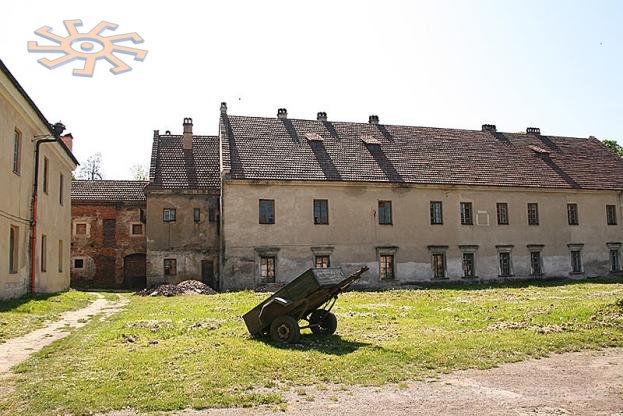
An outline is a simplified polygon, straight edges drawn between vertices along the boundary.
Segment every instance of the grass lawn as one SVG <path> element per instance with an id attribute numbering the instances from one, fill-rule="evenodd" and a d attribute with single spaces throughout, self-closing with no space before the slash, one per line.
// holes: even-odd
<path id="1" fill-rule="evenodd" d="M 0 301 L 0 343 L 4 342 L 8 339 L 23 335 L 42 326 L 45 321 L 58 319 L 63 312 L 79 309 L 87 305 L 90 301 L 96 299 L 95 295 L 89 293 L 72 290 L 58 294 L 46 295 L 37 295 L 34 299 L 28 297 L 12 300 Z"/>
<path id="2" fill-rule="evenodd" d="M 410 291 L 352 292 L 342 295 L 334 310 L 339 320 L 337 334 L 326 339 L 303 335 L 300 344 L 286 347 L 250 338 L 240 316 L 267 296 L 248 292 L 166 298 L 128 296 L 132 301 L 125 310 L 103 322 L 95 320 L 69 337 L 45 349 L 17 368 L 13 381 L 16 390 L 0 399 L 0 413 L 19 414 L 55 414 L 96 412 L 130 407 L 144 412 L 194 408 L 280 404 L 284 389 L 304 389 L 306 385 L 332 383 L 378 385 L 390 382 L 398 383 L 463 368 L 486 368 L 502 363 L 555 352 L 623 345 L 623 278 L 577 282 L 563 282 L 503 286 L 453 287 Z"/>

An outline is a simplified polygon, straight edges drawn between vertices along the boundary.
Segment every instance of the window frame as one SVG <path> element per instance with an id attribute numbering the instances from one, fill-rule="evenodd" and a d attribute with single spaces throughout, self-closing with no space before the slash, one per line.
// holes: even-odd
<path id="1" fill-rule="evenodd" d="M 193 208 L 193 220 L 195 224 L 199 224 L 201 221 L 201 209 L 197 207 Z"/>
<path id="2" fill-rule="evenodd" d="M 84 270 L 85 268 L 85 259 L 82 257 L 72 258 L 72 268 L 78 270 Z M 76 264 L 77 261 L 81 261 L 82 262 L 82 266 L 81 267 L 77 267 Z"/>
<path id="3" fill-rule="evenodd" d="M 49 162 L 48 158 L 44 156 L 43 165 L 43 191 L 47 196 L 49 193 Z"/>
<path id="4" fill-rule="evenodd" d="M 328 199 L 313 199 L 313 209 L 314 225 L 329 225 L 329 212 Z"/>
<path id="5" fill-rule="evenodd" d="M 62 206 L 64 206 L 64 176 L 61 172 L 59 175 L 59 204 Z"/>
<path id="6" fill-rule="evenodd" d="M 447 276 L 446 257 L 445 253 L 441 252 L 432 252 L 431 255 L 431 262 L 433 275 L 433 279 L 445 279 Z M 441 274 L 438 273 L 441 272 Z"/>
<path id="7" fill-rule="evenodd" d="M 509 212 L 508 203 L 506 202 L 497 202 L 496 204 L 497 222 L 498 225 L 509 225 Z M 503 215 L 502 211 L 504 211 Z"/>
<path id="8" fill-rule="evenodd" d="M 610 264 L 610 272 L 613 273 L 618 273 L 622 271 L 621 264 L 621 256 L 620 249 L 616 248 L 610 248 L 609 252 Z"/>
<path id="9" fill-rule="evenodd" d="M 396 280 L 395 271 L 395 255 L 390 253 L 380 253 L 379 256 L 379 280 Z"/>
<path id="10" fill-rule="evenodd" d="M 13 151 L 13 155 L 12 172 L 19 176 L 21 175 L 22 143 L 22 134 L 19 129 L 15 128 L 14 131 Z"/>
<path id="11" fill-rule="evenodd" d="M 275 224 L 276 217 L 275 208 L 275 199 L 259 199 L 259 206 L 258 210 L 259 218 L 259 224 L 265 224 L 270 225 Z M 266 212 L 268 209 L 268 213 Z"/>
<path id="12" fill-rule="evenodd" d="M 131 223 L 130 226 L 130 235 L 135 236 L 142 236 L 145 234 L 144 229 L 144 224 L 140 222 L 135 222 L 137 223 Z M 140 233 L 136 233 L 135 231 L 135 227 L 140 227 Z"/>
<path id="13" fill-rule="evenodd" d="M 47 272 L 47 235 L 41 235 L 40 254 L 40 272 L 44 273 Z"/>
<path id="14" fill-rule="evenodd" d="M 469 252 L 466 251 L 462 252 L 462 262 L 463 278 L 473 278 L 477 277 L 476 270 L 476 263 L 475 252 Z M 467 274 L 466 260 L 466 256 L 471 256 L 471 274 Z"/>
<path id="15" fill-rule="evenodd" d="M 261 283 L 276 283 L 276 271 L 277 259 L 276 255 L 260 255 L 259 264 L 259 275 Z"/>
<path id="16" fill-rule="evenodd" d="M 166 223 L 176 222 L 176 208 L 163 208 L 163 222 Z"/>
<path id="17" fill-rule="evenodd" d="M 163 259 L 163 275 L 166 276 L 176 276 L 177 274 L 177 259 L 175 258 L 167 258 Z"/>
<path id="18" fill-rule="evenodd" d="M 579 211 L 578 204 L 576 203 L 569 203 L 567 204 L 568 224 L 571 225 L 579 225 Z"/>
<path id="19" fill-rule="evenodd" d="M 19 269 L 19 226 L 10 225 L 9 230 L 9 260 L 8 264 L 9 268 L 9 274 L 14 274 L 18 273 Z"/>
<path id="20" fill-rule="evenodd" d="M 527 213 L 528 225 L 535 226 L 536 226 L 540 225 L 539 214 L 538 203 L 527 203 Z M 533 213 L 532 211 L 533 208 Z"/>
<path id="21" fill-rule="evenodd" d="M 318 254 L 314 255 L 314 268 L 327 268 L 331 267 L 331 262 L 330 255 L 326 254 Z M 326 260 L 326 266 L 325 263 L 323 260 Z M 319 265 L 320 262 L 320 267 Z"/>
<path id="22" fill-rule="evenodd" d="M 579 274 L 583 273 L 583 267 L 582 254 L 581 250 L 575 249 L 577 250 L 571 250 L 570 252 L 571 268 L 571 273 L 575 274 Z"/>
<path id="23" fill-rule="evenodd" d="M 392 200 L 378 200 L 378 225 L 393 225 L 393 217 Z"/>
<path id="24" fill-rule="evenodd" d="M 59 240 L 58 245 L 58 271 L 59 273 L 63 273 L 64 267 L 63 269 L 64 259 L 64 242 L 63 240 Z"/>
<path id="25" fill-rule="evenodd" d="M 460 219 L 461 225 L 473 225 L 474 223 L 473 207 L 473 203 L 468 201 L 461 201 L 460 204 Z"/>
<path id="26" fill-rule="evenodd" d="M 531 276 L 543 276 L 543 259 L 541 251 L 533 250 L 535 251 L 530 251 L 530 271 Z M 538 261 L 536 263 L 535 261 L 535 257 L 536 255 Z"/>
<path id="27" fill-rule="evenodd" d="M 617 212 L 616 205 L 610 204 L 606 204 L 606 213 L 607 225 L 618 225 Z"/>
<path id="28" fill-rule="evenodd" d="M 430 201 L 430 225 L 443 225 L 443 201 Z"/>

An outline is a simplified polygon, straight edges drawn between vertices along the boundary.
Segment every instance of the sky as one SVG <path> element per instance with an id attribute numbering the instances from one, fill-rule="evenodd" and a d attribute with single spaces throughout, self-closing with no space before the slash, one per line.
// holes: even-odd
<path id="1" fill-rule="evenodd" d="M 220 102 L 227 102 L 230 114 L 275 117 L 278 108 L 286 107 L 290 118 L 314 119 L 318 111 L 327 111 L 329 120 L 366 122 L 370 114 L 378 114 L 381 123 L 471 129 L 479 129 L 482 124 L 496 124 L 500 131 L 522 131 L 529 126 L 539 127 L 544 134 L 615 139 L 623 143 L 623 1 L 503 1 L 412 1 L 256 1 L 139 1 L 34 1 L 23 0 L 3 3 L 0 18 L 0 57 L 51 122 L 62 121 L 74 137 L 74 153 L 81 162 L 100 151 L 105 179 L 130 179 L 133 164 L 148 167 L 154 129 L 181 134 L 183 117 L 193 117 L 195 134 L 217 135 Z M 82 61 L 74 61 L 50 70 L 36 61 L 45 57 L 53 59 L 62 55 L 29 53 L 26 42 L 53 43 L 34 34 L 35 29 L 49 25 L 58 36 L 67 37 L 63 20 L 82 19 L 81 32 L 87 32 L 102 20 L 118 24 L 118 29 L 101 32 L 105 36 L 137 32 L 144 40 L 142 44 L 120 43 L 149 51 L 142 63 L 125 54 L 116 55 L 133 68 L 116 76 L 109 71 L 112 65 L 104 60 L 97 61 L 93 77 L 72 76 L 72 69 L 82 67 Z"/>

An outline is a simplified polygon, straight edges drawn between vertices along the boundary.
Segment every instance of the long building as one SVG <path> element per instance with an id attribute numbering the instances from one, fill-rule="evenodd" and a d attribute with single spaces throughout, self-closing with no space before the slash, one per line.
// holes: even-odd
<path id="1" fill-rule="evenodd" d="M 381 124 L 378 116 L 371 115 L 367 123 L 333 122 L 321 111 L 315 120 L 292 119 L 280 108 L 275 118 L 230 115 L 222 103 L 218 136 L 194 136 L 190 117 L 184 120 L 182 135 L 154 133 L 149 184 L 145 188 L 147 203 L 147 285 L 193 278 L 203 280 L 215 288 L 233 290 L 287 282 L 309 267 L 341 267 L 346 273 L 365 264 L 371 269 L 360 284 L 371 287 L 399 286 L 425 281 L 448 280 L 482 281 L 558 277 L 581 278 L 621 273 L 623 161 L 596 139 L 550 136 L 531 126 L 525 133 L 500 133 L 494 125 L 484 124 L 479 131 Z"/>
<path id="2" fill-rule="evenodd" d="M 19 297 L 27 293 L 48 293 L 68 289 L 70 282 L 71 203 L 70 198 L 70 185 L 73 171 L 78 163 L 71 151 L 72 137 L 68 135 L 61 138 L 61 129 L 51 125 L 6 66 L 0 60 L 0 145 L 3 149 L 0 153 L 0 188 L 4 192 L 0 202 L 0 282 L 0 299 Z"/>

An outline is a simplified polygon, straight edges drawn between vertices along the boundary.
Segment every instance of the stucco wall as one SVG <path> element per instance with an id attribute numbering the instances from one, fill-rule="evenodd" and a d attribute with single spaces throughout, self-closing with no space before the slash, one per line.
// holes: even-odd
<path id="1" fill-rule="evenodd" d="M 200 193 L 194 194 L 185 194 L 169 192 L 160 193 L 147 192 L 147 282 L 149 286 L 165 282 L 177 282 L 189 279 L 202 280 L 201 260 L 211 262 L 216 279 L 218 264 L 218 196 Z M 177 263 L 177 274 L 170 276 L 164 276 L 164 259 L 175 259 Z M 172 222 L 163 222 L 163 212 L 164 208 L 176 208 L 176 220 Z M 193 213 L 194 208 L 200 208 L 200 221 L 195 223 Z M 216 222 L 209 222 L 209 208 L 215 209 Z"/>
<path id="2" fill-rule="evenodd" d="M 609 274 L 609 252 L 606 243 L 623 241 L 620 195 L 614 192 L 532 190 L 516 188 L 489 188 L 371 185 L 316 183 L 293 183 L 277 185 L 269 183 L 242 183 L 238 181 L 226 181 L 223 192 L 223 226 L 225 246 L 223 288 L 233 289 L 257 286 L 259 279 L 259 253 L 265 250 L 276 252 L 277 261 L 277 281 L 288 281 L 313 265 L 314 248 L 331 252 L 331 266 L 343 266 L 345 273 L 365 263 L 371 268 L 361 283 L 369 287 L 432 280 L 431 246 L 446 246 L 447 279 L 462 279 L 462 252 L 459 246 L 476 244 L 476 273 L 481 280 L 499 279 L 498 245 L 511 246 L 514 278 L 530 277 L 529 245 L 542 245 L 544 277 L 570 276 L 571 267 L 568 243 L 581 243 L 585 276 Z M 387 283 L 379 281 L 378 249 L 395 250 L 396 281 Z M 275 199 L 275 225 L 258 224 L 258 199 Z M 314 225 L 313 218 L 313 199 L 329 199 L 329 225 Z M 392 200 L 393 225 L 379 225 L 377 216 L 378 200 Z M 459 202 L 473 202 L 474 225 L 460 225 Z M 443 201 L 443 225 L 430 225 L 430 201 Z M 508 202 L 510 225 L 497 225 L 496 202 Z M 540 226 L 529 226 L 527 217 L 527 202 L 539 203 Z M 567 203 L 578 203 L 580 225 L 572 226 L 567 223 Z M 606 222 L 606 204 L 617 205 L 619 226 L 609 226 Z"/>
<path id="3" fill-rule="evenodd" d="M 22 97 L 1 73 L 0 75 L 0 145 L 3 150 L 0 153 L 0 188 L 3 192 L 0 204 L 0 298 L 8 298 L 21 296 L 29 290 L 30 280 L 30 228 L 29 224 L 34 172 L 34 156 L 35 146 L 32 140 L 35 136 L 42 135 L 50 136 L 47 129 Z M 66 290 L 69 286 L 70 230 L 71 217 L 70 190 L 71 172 L 75 167 L 70 158 L 58 144 L 54 143 L 41 144 L 40 161 L 40 179 L 38 211 L 36 258 L 36 291 L 45 293 Z M 9 273 L 9 232 L 11 225 L 19 227 L 19 253 L 18 272 L 13 274 Z M 21 164 L 19 176 L 13 172 L 13 147 L 14 133 L 17 128 L 21 133 Z M 40 265 L 41 235 L 46 235 L 48 240 L 47 259 L 47 271 L 42 273 Z M 45 156 L 49 161 L 49 183 L 48 194 L 43 191 L 43 161 Z M 59 200 L 60 174 L 64 175 L 63 205 Z M 59 241 L 63 241 L 62 271 L 59 271 Z"/>

